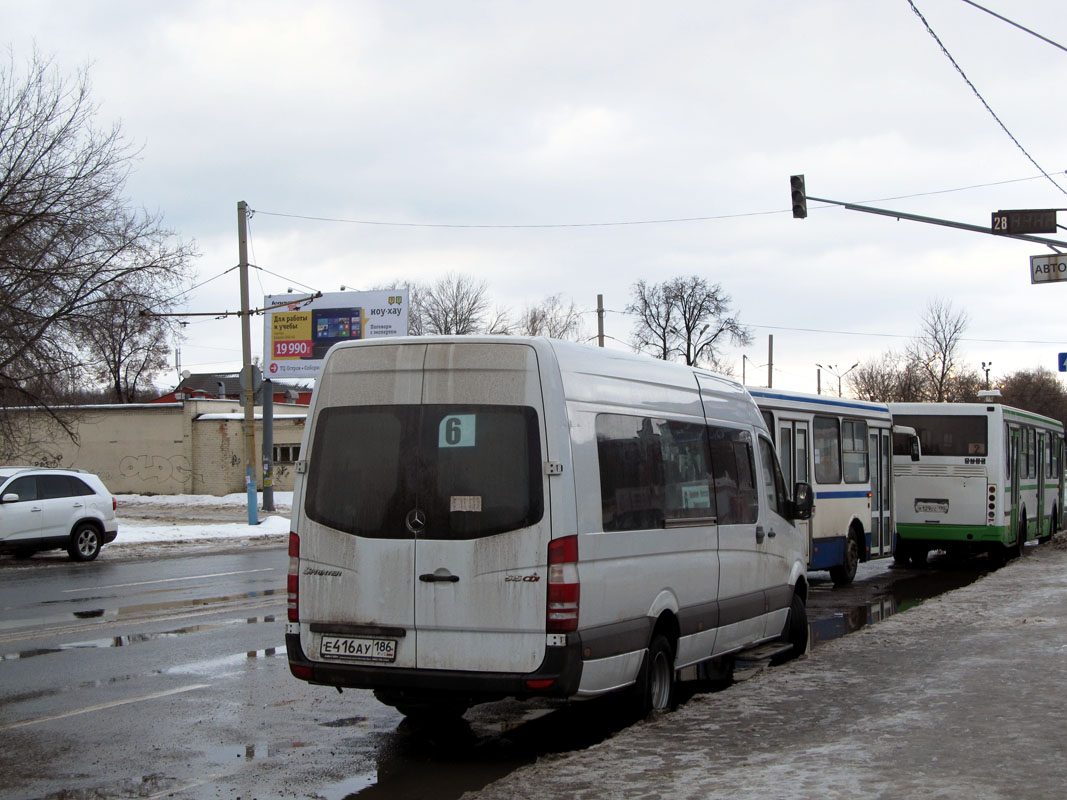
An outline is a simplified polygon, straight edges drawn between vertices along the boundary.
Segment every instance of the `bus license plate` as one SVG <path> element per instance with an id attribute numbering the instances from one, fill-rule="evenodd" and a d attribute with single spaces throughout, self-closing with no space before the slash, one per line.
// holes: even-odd
<path id="1" fill-rule="evenodd" d="M 925 499 L 919 498 L 914 501 L 914 508 L 916 513 L 926 513 L 947 514 L 949 511 L 949 501 L 946 499 Z"/>
<path id="2" fill-rule="evenodd" d="M 328 659 L 354 659 L 385 662 L 394 662 L 396 657 L 396 640 L 392 639 L 357 638 L 338 636 L 322 636 L 320 644 L 320 657 Z"/>

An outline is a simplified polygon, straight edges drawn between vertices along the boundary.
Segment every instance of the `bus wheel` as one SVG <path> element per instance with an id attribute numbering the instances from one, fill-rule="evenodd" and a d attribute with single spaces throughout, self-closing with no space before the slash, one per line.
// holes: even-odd
<path id="1" fill-rule="evenodd" d="M 835 566 L 829 570 L 830 576 L 835 586 L 844 586 L 849 584 L 854 580 L 857 570 L 860 556 L 858 542 L 851 531 L 845 542 L 843 563 Z"/>
<path id="2" fill-rule="evenodd" d="M 1055 533 L 1057 532 L 1057 514 L 1055 508 L 1050 516 L 1048 532 L 1044 537 L 1039 537 L 1037 540 L 1039 544 L 1044 544 L 1050 541 Z"/>
<path id="3" fill-rule="evenodd" d="M 1021 517 L 1019 528 L 1017 535 L 1017 543 L 1014 549 L 1013 555 L 1016 557 L 1022 557 L 1025 553 L 1025 544 L 1027 536 L 1027 519 L 1025 513 Z"/>
<path id="4" fill-rule="evenodd" d="M 894 563 L 901 565 L 906 565 L 909 561 L 910 546 L 902 541 L 898 541 L 896 548 L 894 549 L 893 556 Z"/>

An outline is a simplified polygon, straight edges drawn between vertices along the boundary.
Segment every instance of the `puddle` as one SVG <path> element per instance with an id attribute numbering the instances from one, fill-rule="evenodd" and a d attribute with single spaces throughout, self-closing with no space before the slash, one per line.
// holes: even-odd
<path id="1" fill-rule="evenodd" d="M 363 791 L 377 784 L 378 777 L 377 772 L 370 774 L 352 776 L 336 783 L 318 788 L 315 793 L 315 797 L 320 797 L 324 800 L 341 800 L 355 796 L 362 796 Z"/>
<path id="2" fill-rule="evenodd" d="M 32 628 L 42 628 L 49 625 L 68 623 L 72 620 L 82 620 L 101 619 L 113 622 L 122 620 L 127 617 L 163 612 L 180 609 L 192 609 L 252 599 L 280 596 L 284 593 L 282 589 L 267 589 L 213 597 L 192 598 L 181 600 L 133 605 L 109 609 L 105 608 L 83 609 L 64 614 L 60 614 L 31 618 L 22 618 L 0 621 L 0 630 Z"/>
<path id="3" fill-rule="evenodd" d="M 228 764 L 239 760 L 244 761 L 263 760 L 281 755 L 297 749 L 309 746 L 307 742 L 282 742 L 278 743 L 258 742 L 252 744 L 229 746 L 218 746 L 210 747 L 203 751 L 206 758 L 216 764 Z"/>
<path id="4" fill-rule="evenodd" d="M 809 600 L 809 623 L 811 646 L 815 646 L 849 634 L 916 606 L 928 599 L 971 584 L 989 572 L 989 565 L 982 559 L 954 563 L 944 559 L 934 559 L 926 569 L 920 570 L 889 567 L 881 574 L 845 587 L 836 588 L 814 582 Z"/>
<path id="5" fill-rule="evenodd" d="M 178 637 L 195 633 L 217 630 L 236 624 L 264 624 L 279 621 L 277 615 L 229 620 L 216 623 L 187 626 L 167 631 L 131 634 L 70 643 L 48 648 L 33 648 L 6 654 L 0 654 L 0 661 L 19 660 L 73 650 L 92 648 L 108 648 L 127 647 L 137 644 Z M 251 651 L 247 657 L 255 657 L 255 651 Z M 272 652 L 258 651 L 270 655 L 275 654 L 271 648 Z"/>
<path id="6" fill-rule="evenodd" d="M 286 647 L 271 648 L 224 656 L 173 666 L 163 670 L 163 674 L 174 675 L 196 675 L 219 676 L 223 674 L 228 674 L 227 670 L 232 670 L 253 659 L 282 657 L 287 655 Z"/>
<path id="7" fill-rule="evenodd" d="M 464 719 L 420 723 L 403 718 L 392 732 L 383 734 L 375 768 L 354 769 L 354 774 L 340 781 L 315 787 L 309 795 L 334 800 L 391 800 L 432 796 L 438 800 L 455 800 L 468 792 L 476 791 L 524 765 L 551 754 L 585 749 L 601 742 L 635 721 L 614 698 L 601 698 L 571 705 L 544 706 L 510 700 L 474 707 Z M 363 717 L 348 717 L 320 723 L 325 728 L 375 727 L 374 722 Z M 379 721 L 390 725 L 390 717 Z"/>

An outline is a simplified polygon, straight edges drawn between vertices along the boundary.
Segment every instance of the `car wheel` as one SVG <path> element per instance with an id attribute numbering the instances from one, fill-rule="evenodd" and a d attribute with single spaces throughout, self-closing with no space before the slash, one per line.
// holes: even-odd
<path id="1" fill-rule="evenodd" d="M 72 560 L 83 562 L 94 560 L 99 554 L 101 547 L 101 539 L 99 530 L 90 523 L 81 523 L 74 528 L 67 550 L 69 555 Z"/>

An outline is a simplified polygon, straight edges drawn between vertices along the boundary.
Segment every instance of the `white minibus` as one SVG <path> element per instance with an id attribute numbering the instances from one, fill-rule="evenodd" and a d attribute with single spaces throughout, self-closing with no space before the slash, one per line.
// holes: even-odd
<path id="1" fill-rule="evenodd" d="M 810 487 L 802 484 L 789 493 L 758 409 L 741 384 L 694 368 L 619 352 L 541 338 L 487 337 L 383 338 L 335 345 L 326 356 L 311 402 L 292 506 L 286 647 L 292 674 L 314 684 L 372 689 L 380 700 L 409 715 L 460 714 L 474 704 L 508 697 L 587 698 L 627 689 L 642 710 L 670 708 L 677 678 L 695 677 L 753 647 L 788 658 L 807 648 L 805 543 L 792 521 L 810 516 Z"/>

